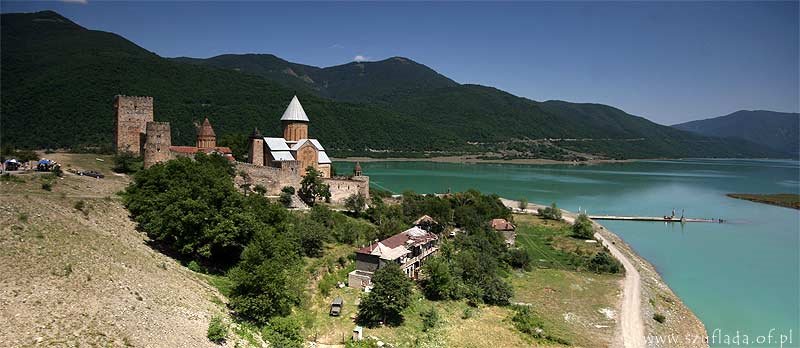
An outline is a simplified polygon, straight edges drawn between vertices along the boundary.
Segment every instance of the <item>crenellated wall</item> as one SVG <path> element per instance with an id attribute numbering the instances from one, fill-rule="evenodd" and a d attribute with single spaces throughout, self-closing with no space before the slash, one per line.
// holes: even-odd
<path id="1" fill-rule="evenodd" d="M 142 152 L 144 145 L 144 138 L 146 130 L 146 123 L 154 121 L 153 110 L 153 97 L 144 97 L 117 95 L 114 99 L 115 118 L 114 137 L 114 145 L 116 152 L 128 152 L 138 155 Z"/>
<path id="2" fill-rule="evenodd" d="M 235 184 L 239 187 L 244 184 L 251 184 L 251 189 L 257 185 L 264 186 L 267 190 L 267 195 L 272 196 L 280 195 L 282 187 L 293 186 L 296 190 L 300 188 L 300 184 L 302 180 L 300 162 L 298 161 L 287 161 L 283 162 L 284 166 L 279 168 L 274 167 L 254 165 L 249 163 L 236 162 L 236 173 Z M 324 178 L 322 181 L 330 187 L 331 197 L 331 203 L 341 203 L 348 197 L 355 194 L 362 194 L 369 200 L 369 177 L 365 176 L 355 176 L 350 178 L 346 177 Z"/>

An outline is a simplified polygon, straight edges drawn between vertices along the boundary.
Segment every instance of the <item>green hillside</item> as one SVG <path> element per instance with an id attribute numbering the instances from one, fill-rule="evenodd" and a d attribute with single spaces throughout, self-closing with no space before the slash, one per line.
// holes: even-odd
<path id="1" fill-rule="evenodd" d="M 800 153 L 800 113 L 788 113 L 760 110 L 741 110 L 728 115 L 678 124 L 672 126 L 678 129 L 689 131 L 708 136 L 734 137 L 763 145 L 797 158 Z"/>
<path id="2" fill-rule="evenodd" d="M 296 91 L 311 119 L 311 133 L 325 144 L 334 155 L 363 155 L 384 156 L 399 152 L 410 155 L 433 151 L 437 153 L 504 151 L 513 156 L 565 158 L 566 149 L 616 158 L 666 157 L 775 157 L 776 152 L 751 144 L 704 137 L 659 125 L 608 106 L 550 101 L 539 103 L 488 87 L 459 84 L 421 64 L 400 56 L 377 62 L 351 63 L 325 69 L 288 62 L 272 55 L 227 55 L 208 59 L 162 58 L 115 34 L 85 29 L 50 10 L 34 14 L 2 14 L 2 73 L 0 133 L 3 143 L 24 147 L 52 148 L 111 145 L 113 131 L 113 97 L 117 94 L 154 96 L 156 120 L 172 122 L 174 144 L 191 144 L 194 138 L 193 122 L 209 116 L 218 135 L 247 134 L 256 126 L 266 134 L 279 134 L 279 117 Z"/>
<path id="3" fill-rule="evenodd" d="M 85 29 L 54 12 L 47 11 L 31 14 L 2 14 L 2 117 L 0 125 L 3 142 L 26 147 L 69 147 L 81 145 L 111 145 L 113 133 L 113 97 L 117 94 L 154 96 L 155 100 L 155 119 L 172 122 L 173 142 L 177 144 L 193 143 L 195 134 L 192 122 L 209 116 L 218 134 L 247 133 L 257 126 L 266 134 L 280 134 L 279 118 L 292 96 L 293 90 L 262 78 L 234 72 L 173 62 L 151 53 L 115 34 Z M 369 106 L 336 102 L 300 92 L 299 96 L 312 120 L 310 132 L 330 147 L 342 149 L 389 148 L 400 150 L 435 148 L 449 145 L 445 136 L 434 137 L 432 127 L 415 124 L 414 133 L 420 136 L 414 143 L 405 140 L 401 131 L 414 122 L 403 115 Z"/>

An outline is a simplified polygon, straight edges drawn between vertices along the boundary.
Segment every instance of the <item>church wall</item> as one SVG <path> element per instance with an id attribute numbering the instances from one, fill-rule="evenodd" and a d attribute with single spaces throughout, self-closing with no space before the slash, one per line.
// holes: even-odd
<path id="1" fill-rule="evenodd" d="M 341 203 L 351 195 L 358 194 L 364 195 L 369 200 L 369 195 L 368 191 L 369 187 L 369 182 L 367 177 L 354 177 L 352 178 L 340 177 L 328 178 L 322 180 L 330 187 L 331 197 L 331 203 Z"/>
<path id="2" fill-rule="evenodd" d="M 283 167 L 275 167 L 254 165 L 248 163 L 236 162 L 236 169 L 237 175 L 234 180 L 237 187 L 247 183 L 251 184 L 251 188 L 260 185 L 264 186 L 267 190 L 267 195 L 274 196 L 279 195 L 283 187 L 288 186 L 299 188 L 302 178 L 299 173 L 299 162 L 286 161 Z"/>

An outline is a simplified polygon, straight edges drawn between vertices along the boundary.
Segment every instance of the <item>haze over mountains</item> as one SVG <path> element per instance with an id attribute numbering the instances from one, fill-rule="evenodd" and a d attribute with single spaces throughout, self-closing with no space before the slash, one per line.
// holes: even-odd
<path id="1" fill-rule="evenodd" d="M 800 114 L 758 110 L 749 111 L 741 110 L 728 115 L 672 125 L 676 128 L 709 136 L 735 137 L 766 146 L 797 158 L 800 151 Z"/>
<path id="2" fill-rule="evenodd" d="M 111 144 L 113 118 L 112 101 L 115 94 L 154 96 L 156 120 L 172 122 L 174 144 L 192 143 L 194 135 L 193 122 L 208 115 L 219 135 L 237 135 L 240 140 L 256 126 L 265 134 L 279 134 L 279 117 L 292 95 L 297 93 L 311 119 L 311 133 L 323 141 L 335 155 L 426 152 L 451 153 L 506 151 L 522 156 L 540 155 L 557 158 L 567 153 L 586 153 L 609 158 L 693 157 L 783 157 L 781 152 L 751 142 L 703 136 L 654 123 L 607 105 L 553 101 L 539 102 L 511 95 L 499 89 L 478 85 L 460 84 L 417 62 L 399 56 L 376 62 L 358 62 L 323 68 L 289 62 L 270 54 L 224 55 L 206 59 L 184 58 L 164 59 L 113 33 L 88 30 L 51 11 L 28 14 L 2 14 L 2 116 L 0 130 L 4 142 L 27 147 L 70 147 Z"/>

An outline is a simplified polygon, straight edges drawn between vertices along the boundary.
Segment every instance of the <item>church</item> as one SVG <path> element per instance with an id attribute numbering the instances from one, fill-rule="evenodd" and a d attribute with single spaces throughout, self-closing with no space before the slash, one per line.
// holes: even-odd
<path id="1" fill-rule="evenodd" d="M 312 167 L 321 173 L 324 178 L 331 178 L 331 161 L 318 139 L 309 138 L 308 131 L 309 119 L 298 99 L 295 95 L 280 119 L 283 127 L 283 137 L 263 137 L 256 127 L 250 138 L 249 142 L 248 161 L 253 165 L 279 168 L 298 167 L 302 176 L 308 168 Z"/>

